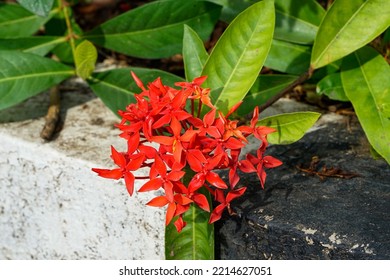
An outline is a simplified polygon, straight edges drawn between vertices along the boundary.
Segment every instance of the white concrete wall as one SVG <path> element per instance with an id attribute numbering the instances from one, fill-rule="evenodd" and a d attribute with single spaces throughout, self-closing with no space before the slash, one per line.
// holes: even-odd
<path id="1" fill-rule="evenodd" d="M 152 194 L 136 193 L 130 198 L 122 182 L 101 178 L 91 171 L 91 167 L 108 168 L 114 167 L 109 157 L 111 143 L 119 150 L 124 150 L 125 142 L 118 137 L 119 130 L 113 129 L 113 124 L 120 120 L 88 92 L 68 92 L 63 95 L 62 106 L 64 125 L 59 135 L 54 141 L 46 143 L 38 136 L 43 125 L 48 96 L 44 94 L 29 100 L 18 106 L 0 112 L 0 259 L 164 259 L 164 210 L 143 205 L 152 198 Z"/>

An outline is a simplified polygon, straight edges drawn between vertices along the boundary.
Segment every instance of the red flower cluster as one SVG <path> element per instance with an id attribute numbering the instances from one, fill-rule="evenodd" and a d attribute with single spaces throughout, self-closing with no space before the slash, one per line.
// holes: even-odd
<path id="1" fill-rule="evenodd" d="M 242 195 L 247 187 L 236 188 L 239 181 L 238 170 L 248 173 L 255 172 L 260 180 L 261 187 L 263 187 L 266 179 L 265 168 L 271 168 L 281 165 L 282 162 L 270 156 L 264 156 L 264 152 L 268 144 L 266 136 L 276 130 L 262 126 L 257 127 L 258 115 L 258 108 L 255 109 L 249 126 L 239 125 L 237 121 L 227 119 L 241 103 L 237 104 L 225 115 L 217 111 L 209 97 L 210 90 L 200 87 L 207 77 L 200 77 L 191 82 L 180 82 L 175 84 L 180 90 L 162 84 L 160 77 L 151 83 L 146 88 L 136 75 L 132 73 L 134 79 L 143 92 L 135 95 L 136 103 L 128 105 L 125 111 L 118 111 L 123 120 L 116 126 L 123 132 L 119 135 L 127 141 L 128 147 L 126 152 L 120 153 L 111 146 L 113 162 L 119 167 L 111 170 L 94 168 L 92 170 L 102 177 L 114 179 L 124 178 L 127 189 L 131 196 L 134 191 L 134 179 L 149 179 L 137 192 L 155 191 L 162 189 L 165 195 L 153 198 L 147 205 L 159 207 L 167 206 L 166 219 L 167 226 L 174 217 L 178 217 L 174 223 L 179 232 L 186 225 L 182 216 L 189 208 L 192 203 L 204 210 L 210 212 L 210 206 L 206 197 L 199 190 L 203 188 L 210 192 L 219 204 L 211 213 L 209 222 L 212 223 L 220 219 L 222 212 L 226 207 L 231 213 L 230 204 L 232 200 Z M 247 137 L 252 135 L 261 141 L 257 152 L 257 156 L 248 154 L 244 160 L 239 158 L 242 149 L 248 142 Z M 214 170 L 229 169 L 229 187 Z M 135 177 L 132 172 L 145 167 L 150 169 L 148 178 Z M 194 175 L 186 186 L 183 182 L 183 178 L 189 172 Z M 201 120 L 200 113 L 203 105 L 209 107 L 209 111 Z M 153 147 L 150 143 L 158 143 L 158 148 Z M 190 109 L 191 113 L 186 110 L 187 105 Z"/>

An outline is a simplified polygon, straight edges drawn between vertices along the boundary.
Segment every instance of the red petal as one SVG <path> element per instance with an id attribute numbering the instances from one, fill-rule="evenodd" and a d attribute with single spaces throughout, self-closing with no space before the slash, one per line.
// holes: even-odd
<path id="1" fill-rule="evenodd" d="M 151 138 L 151 142 L 156 142 L 160 144 L 170 146 L 174 143 L 174 139 L 172 137 L 164 136 L 152 136 Z"/>
<path id="2" fill-rule="evenodd" d="M 209 224 L 210 222 L 210 224 L 215 222 L 219 220 L 220 219 L 224 209 L 226 206 L 226 204 L 221 204 L 217 206 L 213 211 L 210 216 Z"/>
<path id="3" fill-rule="evenodd" d="M 129 172 L 126 172 L 124 176 L 126 188 L 128 192 L 130 195 L 131 196 L 132 196 L 134 189 L 134 183 L 135 179 L 133 174 Z"/>
<path id="4" fill-rule="evenodd" d="M 167 175 L 167 179 L 171 181 L 179 181 L 185 174 L 185 172 L 183 171 L 172 171 Z"/>
<path id="5" fill-rule="evenodd" d="M 123 154 L 118 152 L 113 146 L 111 146 L 111 150 L 112 158 L 116 165 L 120 166 L 121 167 L 125 167 L 126 163 L 126 160 Z"/>
<path id="6" fill-rule="evenodd" d="M 187 197 L 182 195 L 183 194 L 176 194 L 174 197 L 174 199 L 178 204 L 183 205 L 187 205 L 193 202 L 192 200 Z"/>
<path id="7" fill-rule="evenodd" d="M 133 171 L 137 170 L 141 167 L 144 162 L 145 156 L 144 154 L 138 154 L 134 156 L 133 156 L 131 160 L 129 162 L 126 167 L 126 170 L 130 170 Z"/>
<path id="8" fill-rule="evenodd" d="M 227 189 L 228 187 L 225 182 L 221 179 L 219 175 L 215 173 L 210 171 L 211 172 L 208 172 L 206 176 L 206 180 L 212 185 L 218 188 L 223 189 Z"/>
<path id="9" fill-rule="evenodd" d="M 193 197 L 193 201 L 202 209 L 208 212 L 210 212 L 210 209 L 208 201 L 205 195 L 201 194 L 195 194 Z"/>
<path id="10" fill-rule="evenodd" d="M 153 122 L 152 128 L 154 129 L 159 128 L 167 124 L 171 121 L 171 115 L 169 114 L 167 114 L 165 115 L 160 118 L 154 123 Z"/>
<path id="11" fill-rule="evenodd" d="M 174 222 L 174 224 L 178 233 L 180 233 L 182 229 L 186 226 L 186 221 L 185 223 L 181 216 Z"/>
<path id="12" fill-rule="evenodd" d="M 126 152 L 130 155 L 132 155 L 138 148 L 140 139 L 140 135 L 139 132 L 136 132 L 129 138 L 127 142 L 128 146 L 128 151 Z"/>
<path id="13" fill-rule="evenodd" d="M 154 178 L 156 179 L 152 179 L 144 184 L 138 191 L 141 192 L 151 191 L 158 190 L 163 184 L 163 180 L 160 178 Z"/>
<path id="14" fill-rule="evenodd" d="M 271 156 L 266 156 L 263 158 L 264 166 L 264 167 L 268 168 L 272 168 L 282 165 L 283 163 L 279 160 Z"/>
<path id="15" fill-rule="evenodd" d="M 114 170 L 104 169 L 92 168 L 92 171 L 96 172 L 100 176 L 104 178 L 115 179 L 119 179 L 123 177 L 123 171 L 120 169 L 112 169 Z"/>
<path id="16" fill-rule="evenodd" d="M 149 201 L 146 205 L 151 206 L 158 207 L 162 207 L 169 203 L 168 202 L 167 198 L 164 196 L 159 196 L 157 197 L 156 197 Z"/>
<path id="17" fill-rule="evenodd" d="M 166 225 L 168 225 L 171 221 L 175 214 L 176 208 L 176 204 L 174 203 L 169 203 L 166 214 Z"/>
<path id="18" fill-rule="evenodd" d="M 226 202 L 229 203 L 234 199 L 241 196 L 242 195 L 243 195 L 246 190 L 246 187 L 242 187 L 242 188 L 232 191 L 229 192 L 226 197 Z"/>
<path id="19" fill-rule="evenodd" d="M 171 121 L 170 126 L 174 135 L 177 136 L 179 136 L 181 132 L 182 128 L 182 127 L 179 121 L 174 117 L 173 117 Z"/>

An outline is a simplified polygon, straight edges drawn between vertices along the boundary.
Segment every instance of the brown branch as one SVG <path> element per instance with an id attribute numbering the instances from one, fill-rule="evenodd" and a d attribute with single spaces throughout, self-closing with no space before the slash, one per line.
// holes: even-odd
<path id="1" fill-rule="evenodd" d="M 46 116 L 45 117 L 45 124 L 40 134 L 40 137 L 47 141 L 53 140 L 52 139 L 56 131 L 60 116 L 60 95 L 59 86 L 57 85 L 50 89 L 50 102 L 48 111 Z"/>

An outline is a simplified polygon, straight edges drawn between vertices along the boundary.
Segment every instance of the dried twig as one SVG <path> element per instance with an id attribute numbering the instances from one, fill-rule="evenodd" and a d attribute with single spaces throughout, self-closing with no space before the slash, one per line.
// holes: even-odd
<path id="1" fill-rule="evenodd" d="M 48 141 L 52 140 L 58 124 L 60 116 L 60 95 L 59 86 L 57 85 L 50 89 L 50 102 L 48 111 L 46 116 L 45 117 L 45 124 L 40 134 L 40 137 L 47 141 Z"/>

